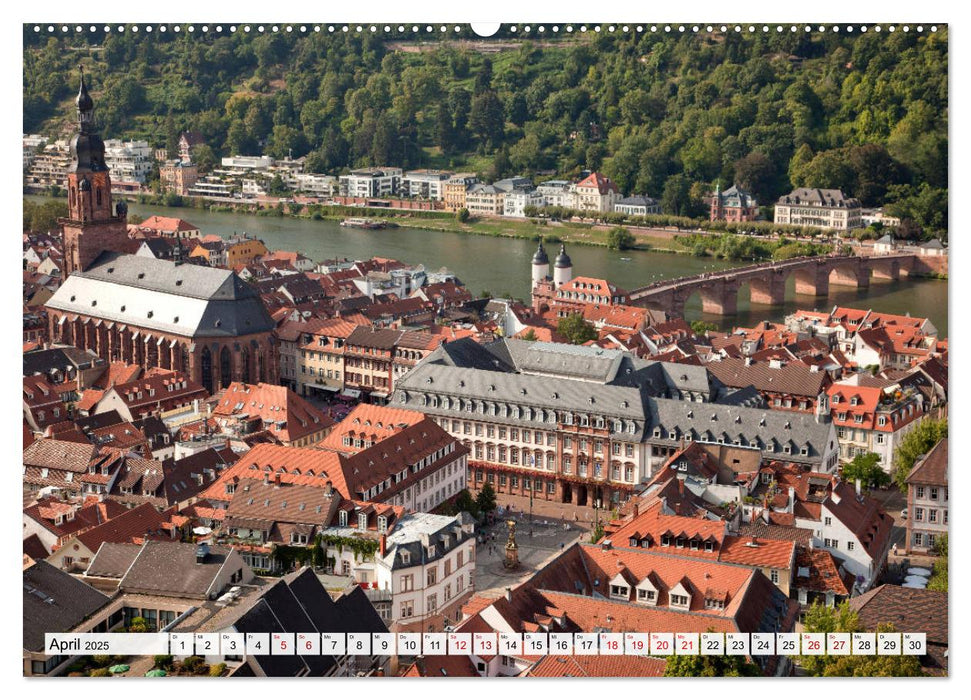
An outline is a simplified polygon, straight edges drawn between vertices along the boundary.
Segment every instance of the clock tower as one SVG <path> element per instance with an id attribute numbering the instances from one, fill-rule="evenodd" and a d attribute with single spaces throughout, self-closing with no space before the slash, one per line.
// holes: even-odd
<path id="1" fill-rule="evenodd" d="M 68 167 L 67 183 L 69 216 L 59 221 L 63 228 L 65 260 L 65 277 L 85 269 L 104 251 L 129 252 L 132 246 L 127 231 L 127 203 L 121 202 L 113 209 L 112 202 L 110 174 L 104 158 L 105 145 L 96 131 L 93 120 L 94 103 L 88 92 L 82 70 L 79 91 L 76 101 L 79 130 L 70 141 L 71 162 Z"/>

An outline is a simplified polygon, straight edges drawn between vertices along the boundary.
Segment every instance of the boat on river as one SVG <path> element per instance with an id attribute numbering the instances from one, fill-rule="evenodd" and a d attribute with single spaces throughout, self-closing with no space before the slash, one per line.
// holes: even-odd
<path id="1" fill-rule="evenodd" d="M 340 222 L 340 226 L 344 227 L 353 228 L 372 230 L 384 229 L 387 228 L 387 222 L 379 220 L 374 220 L 365 218 L 354 217 L 345 219 Z"/>

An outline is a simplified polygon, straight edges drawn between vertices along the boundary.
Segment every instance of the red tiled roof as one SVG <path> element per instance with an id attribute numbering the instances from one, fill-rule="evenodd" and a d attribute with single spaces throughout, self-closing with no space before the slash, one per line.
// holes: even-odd
<path id="1" fill-rule="evenodd" d="M 213 415 L 218 419 L 223 419 L 233 416 L 245 415 L 249 418 L 259 417 L 264 427 L 269 433 L 283 442 L 292 442 L 329 428 L 335 423 L 331 418 L 299 396 L 287 387 L 262 383 L 252 384 L 233 382 L 224 392 L 219 402 L 213 410 Z"/>
<path id="2" fill-rule="evenodd" d="M 615 184 L 609 179 L 599 173 L 594 172 L 576 184 L 577 188 L 596 188 L 601 195 L 604 195 L 611 191 L 617 192 L 618 190 Z"/>
<path id="3" fill-rule="evenodd" d="M 352 445 L 343 445 L 344 437 L 359 438 L 377 443 L 398 432 L 404 427 L 414 425 L 426 419 L 426 415 L 417 411 L 366 404 L 358 404 L 334 429 L 317 447 L 328 449 L 347 454 L 357 453 L 366 448 Z"/>
<path id="4" fill-rule="evenodd" d="M 172 533 L 162 528 L 171 519 L 172 511 L 161 513 L 153 506 L 146 503 L 129 510 L 100 525 L 80 533 L 76 538 L 90 550 L 95 553 L 103 542 L 122 543 L 137 543 L 147 537 L 154 538 L 163 537 L 170 540 Z"/>
<path id="5" fill-rule="evenodd" d="M 665 659 L 639 656 L 568 656 L 553 655 L 544 657 L 525 672 L 524 676 L 553 678 L 560 677 L 663 677 L 667 663 Z"/>

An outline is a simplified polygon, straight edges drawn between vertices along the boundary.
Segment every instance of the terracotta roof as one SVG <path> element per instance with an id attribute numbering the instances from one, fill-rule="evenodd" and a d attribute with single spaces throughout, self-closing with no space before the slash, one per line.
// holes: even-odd
<path id="1" fill-rule="evenodd" d="M 413 425 L 420 422 L 426 418 L 425 414 L 415 411 L 368 404 L 358 404 L 334 429 L 317 447 L 324 448 L 347 454 L 358 452 L 366 448 L 343 444 L 344 437 L 357 438 L 377 442 L 386 438 L 401 430 L 402 427 Z"/>
<path id="2" fill-rule="evenodd" d="M 839 565 L 829 551 L 818 549 L 812 549 L 800 547 L 797 552 L 796 559 L 797 574 L 793 583 L 794 587 L 811 591 L 825 593 L 832 593 L 838 596 L 849 597 L 853 582 L 853 576 L 849 575 L 849 585 L 839 573 Z M 803 575 L 804 570 L 807 574 Z"/>
<path id="3" fill-rule="evenodd" d="M 576 184 L 576 188 L 596 188 L 599 194 L 604 195 L 611 191 L 618 192 L 616 185 L 609 179 L 599 173 L 594 172 Z"/>
<path id="4" fill-rule="evenodd" d="M 940 441 L 915 465 L 906 478 L 907 484 L 945 485 L 948 483 L 948 439 L 944 438 Z"/>
<path id="5" fill-rule="evenodd" d="M 288 388 L 283 386 L 260 383 L 255 385 L 234 381 L 224 392 L 219 402 L 213 410 L 213 414 L 217 419 L 245 415 L 249 419 L 259 416 L 265 429 L 283 442 L 292 442 L 312 434 L 325 430 L 335 423 L 332 419 Z"/>
<path id="6" fill-rule="evenodd" d="M 663 677 L 667 663 L 665 659 L 639 656 L 567 656 L 551 655 L 542 658 L 523 674 L 524 676 L 541 677 L 623 677 L 627 678 L 638 677 Z"/>
<path id="7" fill-rule="evenodd" d="M 140 365 L 130 364 L 124 362 L 116 361 L 110 363 L 105 371 L 91 386 L 98 389 L 106 389 L 116 384 L 124 384 L 136 380 L 142 369 Z"/>
<path id="8" fill-rule="evenodd" d="M 752 536 L 726 536 L 721 547 L 719 561 L 759 567 L 790 570 L 794 561 L 796 546 L 792 541 L 769 539 L 763 539 Z"/>
<path id="9" fill-rule="evenodd" d="M 49 468 L 78 473 L 87 471 L 88 465 L 97 453 L 97 449 L 94 445 L 54 439 L 39 439 L 23 451 L 23 464 L 40 468 Z"/>
<path id="10" fill-rule="evenodd" d="M 402 677 L 480 677 L 469 656 L 452 655 L 448 656 L 441 655 L 439 656 L 425 656 L 410 665 L 403 673 Z"/>
<path id="11" fill-rule="evenodd" d="M 95 553 L 102 543 L 107 542 L 122 543 L 126 542 L 137 543 L 148 537 L 156 538 L 161 537 L 170 538 L 172 534 L 171 530 L 164 527 L 171 517 L 171 512 L 161 513 L 150 504 L 142 504 L 119 515 L 107 522 L 79 534 L 76 538 L 91 551 Z"/>

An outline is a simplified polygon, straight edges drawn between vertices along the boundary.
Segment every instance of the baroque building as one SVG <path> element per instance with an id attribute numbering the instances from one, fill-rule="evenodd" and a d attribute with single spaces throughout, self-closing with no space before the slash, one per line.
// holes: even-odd
<path id="1" fill-rule="evenodd" d="M 76 100 L 79 130 L 71 141 L 71 158 L 67 178 L 69 216 L 62 221 L 65 251 L 65 282 L 47 303 L 50 341 L 92 350 L 102 359 L 181 371 L 213 393 L 235 381 L 276 383 L 278 371 L 272 321 L 255 289 L 243 282 L 234 272 L 133 255 L 138 243 L 127 236 L 127 207 L 123 201 L 113 207 L 110 173 L 104 159 L 104 143 L 96 131 L 93 119 L 94 104 L 83 79 Z"/>

